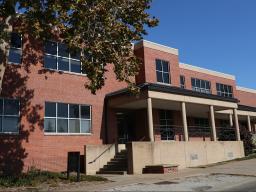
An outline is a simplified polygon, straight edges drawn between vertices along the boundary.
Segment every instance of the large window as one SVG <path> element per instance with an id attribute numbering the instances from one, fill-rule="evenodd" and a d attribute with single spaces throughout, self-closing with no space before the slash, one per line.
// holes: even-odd
<path id="1" fill-rule="evenodd" d="M 20 112 L 19 105 L 19 101 L 14 99 L 0 99 L 0 133 L 18 133 L 19 127 L 19 110 Z"/>
<path id="2" fill-rule="evenodd" d="M 228 85 L 224 85 L 224 84 L 217 83 L 216 85 L 217 89 L 217 95 L 224 97 L 227 97 L 232 98 L 233 96 L 233 91 L 232 86 Z"/>
<path id="3" fill-rule="evenodd" d="M 210 94 L 211 92 L 211 85 L 209 81 L 199 79 L 193 78 L 191 80 L 192 86 L 192 90 L 194 91 Z"/>
<path id="4" fill-rule="evenodd" d="M 82 72 L 81 68 L 80 57 L 80 53 L 81 52 L 77 51 L 72 50 L 71 52 L 65 44 L 51 41 L 46 41 L 44 47 L 44 66 L 45 68 L 54 69 L 62 71 L 67 71 L 76 73 L 80 73 Z"/>
<path id="5" fill-rule="evenodd" d="M 170 84 L 170 80 L 169 67 L 169 62 L 167 61 L 162 60 L 158 59 L 156 59 L 156 68 L 157 82 L 168 84 Z"/>
<path id="6" fill-rule="evenodd" d="M 185 89 L 185 76 L 181 75 L 180 78 L 180 88 Z"/>
<path id="7" fill-rule="evenodd" d="M 160 126 L 161 140 L 174 140 L 175 133 L 174 126 L 174 121 L 173 116 L 171 111 L 167 110 L 159 110 L 159 116 Z"/>
<path id="8" fill-rule="evenodd" d="M 45 112 L 44 127 L 44 131 L 47 133 L 68 133 L 72 134 L 73 133 L 77 134 L 82 133 L 90 133 L 91 131 L 91 106 L 86 105 L 70 104 L 62 103 L 46 102 L 45 105 Z"/>
<path id="9" fill-rule="evenodd" d="M 12 33 L 11 36 L 11 40 L 9 52 L 8 62 L 10 63 L 17 64 L 21 64 L 22 50 L 22 40 L 21 35 L 16 33 Z"/>

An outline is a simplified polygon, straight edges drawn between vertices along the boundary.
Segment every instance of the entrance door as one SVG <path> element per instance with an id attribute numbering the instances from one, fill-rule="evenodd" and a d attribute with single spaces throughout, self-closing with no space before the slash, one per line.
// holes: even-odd
<path id="1" fill-rule="evenodd" d="M 134 118 L 132 114 L 131 113 L 123 112 L 119 112 L 117 113 L 116 114 L 117 120 L 118 138 L 118 143 L 120 144 L 124 144 L 128 142 L 133 140 L 133 136 L 134 122 Z"/>

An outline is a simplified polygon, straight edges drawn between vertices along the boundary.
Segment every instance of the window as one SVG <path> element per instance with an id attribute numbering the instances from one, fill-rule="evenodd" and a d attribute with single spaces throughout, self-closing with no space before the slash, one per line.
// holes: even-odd
<path id="1" fill-rule="evenodd" d="M 211 86 L 209 81 L 199 79 L 193 78 L 191 80 L 192 86 L 192 90 L 194 91 L 210 94 L 211 92 Z"/>
<path id="2" fill-rule="evenodd" d="M 161 140 L 174 140 L 175 132 L 173 131 L 175 131 L 173 127 L 174 122 L 173 124 L 174 119 L 173 121 L 173 116 L 171 112 L 172 111 L 166 110 L 160 110 L 159 113 L 160 128 L 161 136 Z"/>
<path id="3" fill-rule="evenodd" d="M 217 83 L 216 85 L 217 89 L 217 95 L 224 97 L 234 98 L 233 97 L 233 91 L 232 86 L 228 85 L 224 85 L 224 84 Z"/>
<path id="4" fill-rule="evenodd" d="M 60 103 L 50 102 L 46 102 L 45 105 L 44 131 L 47 133 L 67 133 L 71 134 L 74 133 L 78 134 L 83 133 L 90 133 L 91 131 L 91 106 L 85 105 L 72 104 Z"/>
<path id="5" fill-rule="evenodd" d="M 204 118 L 195 118 L 194 121 L 196 127 L 207 128 L 209 128 L 209 120 Z"/>
<path id="6" fill-rule="evenodd" d="M 20 112 L 19 105 L 19 101 L 14 99 L 0 99 L 0 133 L 18 133 L 19 121 L 19 110 Z"/>
<path id="7" fill-rule="evenodd" d="M 185 76 L 181 75 L 180 78 L 180 88 L 185 89 Z"/>
<path id="8" fill-rule="evenodd" d="M 156 59 L 156 68 L 157 82 L 168 84 L 170 84 L 170 78 L 169 69 L 169 65 L 168 61 L 167 61 Z"/>
<path id="9" fill-rule="evenodd" d="M 80 52 L 78 51 L 73 51 L 71 52 L 65 44 L 51 41 L 46 41 L 44 47 L 45 54 L 44 57 L 44 64 L 45 68 L 52 69 L 54 69 L 62 71 L 67 71 L 77 73 L 82 73 L 80 59 Z"/>
<path id="10" fill-rule="evenodd" d="M 9 52 L 8 62 L 10 63 L 17 64 L 21 64 L 22 50 L 22 40 L 21 35 L 16 33 L 12 33 L 11 36 L 11 40 Z"/>

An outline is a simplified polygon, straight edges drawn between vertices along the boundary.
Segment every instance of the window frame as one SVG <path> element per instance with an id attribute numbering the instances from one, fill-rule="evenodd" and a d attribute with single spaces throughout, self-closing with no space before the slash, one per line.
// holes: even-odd
<path id="1" fill-rule="evenodd" d="M 222 97 L 229 98 L 234 98 L 233 87 L 233 86 L 225 84 L 220 83 L 216 83 L 216 87 L 217 95 Z M 224 91 L 222 91 L 221 86 L 223 86 L 223 89 Z M 226 91 L 226 87 L 228 91 L 226 93 L 225 89 Z M 231 92 L 229 92 L 230 89 Z"/>
<path id="2" fill-rule="evenodd" d="M 171 131 L 171 126 L 173 126 L 171 122 L 171 124 L 168 124 L 168 121 L 173 122 L 174 122 L 173 114 L 171 110 L 160 109 L 158 112 L 159 120 L 159 127 L 161 133 L 161 131 L 165 131 L 166 132 Z M 175 132 L 173 136 L 174 137 L 167 135 L 169 134 L 167 134 L 165 139 L 162 139 L 162 133 L 161 136 L 161 140 L 164 141 L 174 141 L 175 139 Z M 164 117 L 162 119 L 161 114 L 162 113 L 164 113 Z M 168 117 L 167 113 L 170 113 L 170 116 Z M 160 123 L 164 121 L 164 122 L 166 123 L 162 124 Z"/>
<path id="3" fill-rule="evenodd" d="M 211 82 L 207 80 L 195 78 L 193 76 L 191 79 L 191 83 L 192 91 L 203 93 L 207 94 L 211 94 L 212 93 L 211 86 Z M 203 81 L 205 85 L 203 89 L 202 85 L 202 83 Z M 200 87 L 197 86 L 197 82 L 199 81 Z M 208 90 L 207 85 L 209 85 L 209 89 Z M 194 80 L 194 84 L 193 86 L 193 82 Z"/>
<path id="4" fill-rule="evenodd" d="M 184 75 L 180 75 L 180 88 L 185 89 L 186 89 L 186 79 Z M 182 85 L 182 83 L 183 83 L 183 84 Z"/>
<path id="5" fill-rule="evenodd" d="M 2 110 L 2 114 L 0 114 L 1 122 L 0 134 L 4 134 L 17 135 L 20 133 L 20 113 L 21 115 L 20 108 L 20 100 L 13 98 L 2 98 L 1 96 L 0 100 L 2 100 L 3 102 Z M 18 119 L 17 132 L 3 132 L 3 121 L 4 117 L 17 117 Z M 4 101 L 6 100 L 14 100 L 18 101 L 18 115 L 5 115 L 4 112 L 5 107 L 4 105 Z"/>
<path id="6" fill-rule="evenodd" d="M 171 85 L 171 81 L 170 68 L 170 63 L 169 61 L 157 58 L 156 57 L 155 62 L 156 78 L 157 83 L 161 84 L 170 85 Z M 163 62 L 166 62 L 168 65 L 168 72 L 165 72 L 163 69 Z M 161 63 L 161 66 L 162 70 L 160 71 L 161 70 L 157 70 L 157 63 L 158 59 Z M 168 83 L 164 82 L 164 74 L 168 74 L 169 81 Z M 161 72 L 162 81 L 163 82 L 158 81 L 157 76 L 158 71 L 160 74 Z"/>
<path id="7" fill-rule="evenodd" d="M 71 57 L 71 53 L 69 51 L 69 57 L 61 56 L 59 54 L 59 44 L 63 44 L 66 45 L 63 43 L 59 43 L 61 42 L 50 40 L 48 40 L 44 42 L 44 45 L 45 47 L 45 43 L 49 42 L 56 43 L 56 55 L 48 53 L 47 54 L 44 48 L 44 56 L 50 56 L 56 58 L 56 69 L 50 68 L 45 67 L 45 58 L 44 61 L 44 68 L 50 70 L 66 73 L 78 75 L 86 76 L 86 73 L 83 73 L 81 61 L 81 59 L 76 59 Z M 68 72 L 67 70 L 60 70 L 59 67 L 59 59 L 67 59 L 69 62 L 69 68 Z M 71 61 L 79 61 L 80 63 L 80 73 L 74 72 L 71 71 Z M 81 57 L 81 54 L 80 55 Z"/>
<path id="8" fill-rule="evenodd" d="M 44 135 L 68 135 L 66 136 L 73 135 L 91 135 L 93 134 L 92 123 L 92 105 L 84 104 L 67 103 L 61 102 L 55 102 L 47 101 L 45 102 L 45 106 L 46 108 L 46 103 L 55 103 L 55 108 L 56 112 L 55 117 L 49 117 L 44 115 L 44 121 L 45 123 L 45 119 L 55 119 L 55 132 L 46 132 L 45 129 L 45 124 L 44 127 Z M 68 116 L 66 117 L 58 117 L 58 104 L 67 104 L 68 106 Z M 70 120 L 79 120 L 79 126 L 80 124 L 79 131 L 81 132 L 77 133 L 70 133 Z M 70 108 L 69 110 L 70 105 L 78 105 L 79 107 L 79 118 L 75 118 L 69 117 L 70 113 Z M 58 119 L 65 120 L 67 120 L 68 132 L 58 132 Z M 86 106 L 90 108 L 90 117 L 89 119 L 85 118 L 81 118 L 81 106 Z M 90 132 L 86 133 L 82 133 L 81 130 L 82 121 L 90 121 Z"/>
<path id="9" fill-rule="evenodd" d="M 21 39 L 20 38 L 21 42 L 21 47 L 20 48 L 12 47 L 10 42 L 10 45 L 8 59 L 8 64 L 17 65 L 21 65 L 22 64 L 23 50 L 23 38 L 22 34 L 20 34 L 16 32 L 12 32 L 11 35 L 14 33 L 19 34 Z M 11 50 L 19 50 L 20 52 L 20 63 L 10 62 L 9 59 L 10 54 Z"/>

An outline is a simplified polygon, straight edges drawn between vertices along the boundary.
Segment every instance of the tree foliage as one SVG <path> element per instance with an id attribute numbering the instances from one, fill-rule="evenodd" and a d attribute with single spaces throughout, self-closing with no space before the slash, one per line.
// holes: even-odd
<path id="1" fill-rule="evenodd" d="M 13 30 L 7 30 L 13 22 L 18 22 L 17 31 L 21 33 L 27 33 L 34 37 L 42 40 L 51 39 L 57 39 L 67 44 L 70 49 L 80 49 L 82 54 L 81 56 L 82 68 L 85 70 L 90 81 L 86 86 L 94 93 L 104 85 L 106 68 L 106 64 L 113 64 L 117 80 L 127 82 L 128 86 L 133 86 L 133 82 L 132 77 L 137 74 L 140 61 L 134 55 L 131 42 L 142 39 L 147 33 L 145 27 L 153 27 L 157 25 L 158 21 L 156 18 L 152 17 L 146 12 L 150 7 L 151 0 L 70 0 L 66 1 L 60 0 L 0 0 L 0 28 L 1 26 L 0 38 L 1 44 L 5 43 L 4 48 L 1 49 L 1 56 L 0 61 L 3 67 L 6 63 L 5 58 L 7 53 L 3 53 L 3 50 L 8 48 L 10 40 L 10 32 Z M 11 18 L 11 23 L 6 21 Z"/>

